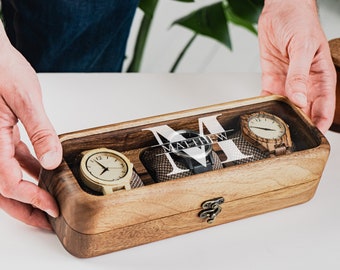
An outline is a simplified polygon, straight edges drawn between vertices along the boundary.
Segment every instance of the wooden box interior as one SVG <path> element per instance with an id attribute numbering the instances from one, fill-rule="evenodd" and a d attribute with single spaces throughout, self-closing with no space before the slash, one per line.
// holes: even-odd
<path id="1" fill-rule="evenodd" d="M 136 171 L 146 186 L 155 183 L 146 170 L 139 158 L 140 152 L 144 149 L 158 144 L 152 132 L 143 130 L 151 126 L 167 124 L 175 130 L 188 129 L 198 131 L 198 118 L 212 115 L 221 114 L 218 120 L 225 129 L 233 128 L 239 130 L 239 125 L 240 115 L 260 111 L 265 111 L 279 116 L 289 125 L 294 146 L 294 151 L 296 152 L 317 147 L 320 143 L 320 137 L 316 132 L 315 128 L 312 128 L 309 123 L 302 119 L 292 107 L 287 103 L 280 99 L 278 100 L 272 100 L 251 105 L 252 106 L 242 106 L 226 110 L 217 111 L 189 116 L 185 116 L 174 119 L 166 120 L 151 124 L 145 124 L 117 130 L 112 130 L 96 133 L 94 129 L 91 134 L 72 139 L 63 140 L 62 142 L 64 153 L 64 158 L 76 179 L 79 180 L 79 173 L 78 170 L 80 161 L 79 156 L 82 151 L 102 147 L 112 148 L 125 154 L 132 162 Z M 87 188 L 79 181 L 78 182 L 83 190 L 94 195 L 102 195 L 98 193 Z"/>

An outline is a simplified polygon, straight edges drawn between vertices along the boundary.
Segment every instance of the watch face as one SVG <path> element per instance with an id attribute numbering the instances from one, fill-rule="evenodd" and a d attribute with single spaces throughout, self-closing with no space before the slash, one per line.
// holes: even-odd
<path id="1" fill-rule="evenodd" d="M 82 158 L 80 164 L 80 177 L 84 184 L 89 188 L 96 191 L 102 192 L 104 195 L 109 194 L 116 190 L 124 188 L 127 190 L 131 189 L 130 183 L 133 172 L 133 165 L 123 154 L 114 150 L 105 148 L 97 148 L 82 153 Z"/>
<path id="2" fill-rule="evenodd" d="M 85 167 L 89 174 L 98 179 L 102 181 L 114 181 L 118 180 L 122 178 L 127 174 L 128 170 L 128 166 L 125 160 L 121 157 L 111 152 L 102 151 L 104 152 L 98 152 L 91 155 L 85 160 Z"/>
<path id="3" fill-rule="evenodd" d="M 248 121 L 248 126 L 251 131 L 258 137 L 271 140 L 272 139 L 278 139 L 282 137 L 286 132 L 286 130 L 284 124 L 276 117 L 275 116 L 263 113 L 259 113 L 251 116 Z"/>

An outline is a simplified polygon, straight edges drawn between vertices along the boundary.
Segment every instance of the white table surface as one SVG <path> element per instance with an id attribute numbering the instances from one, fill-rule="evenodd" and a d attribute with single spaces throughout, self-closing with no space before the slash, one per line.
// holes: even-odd
<path id="1" fill-rule="evenodd" d="M 332 150 L 318 189 L 313 199 L 304 204 L 249 218 L 141 246 L 89 259 L 79 259 L 69 254 L 62 246 L 55 234 L 33 228 L 16 221 L 0 210 L 0 257 L 1 269 L 73 269 L 90 270 L 113 269 L 251 269 L 328 269 L 340 269 L 340 183 L 339 178 L 340 134 L 328 132 L 326 136 L 331 144 Z M 182 74 L 178 75 L 162 74 L 39 74 L 46 110 L 58 134 L 76 130 L 186 109 L 254 96 L 260 93 L 260 73 L 228 73 L 226 74 Z M 28 142 L 27 137 L 23 136 L 23 140 Z"/>

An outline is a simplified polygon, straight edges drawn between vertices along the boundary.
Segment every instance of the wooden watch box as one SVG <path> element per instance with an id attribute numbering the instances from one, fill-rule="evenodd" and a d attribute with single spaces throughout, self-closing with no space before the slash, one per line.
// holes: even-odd
<path id="1" fill-rule="evenodd" d="M 58 237 L 67 251 L 78 257 L 91 257 L 147 243 L 198 230 L 306 202 L 312 198 L 316 190 L 331 148 L 323 135 L 302 112 L 290 103 L 286 98 L 277 96 L 254 98 L 226 103 L 100 127 L 60 135 L 64 153 L 62 164 L 54 171 L 41 170 L 39 185 L 55 196 L 60 208 L 60 217 L 49 219 Z M 241 163 L 229 162 L 230 158 L 215 144 L 214 150 L 223 162 L 223 168 L 157 183 L 152 178 L 141 161 L 140 156 L 142 152 L 158 143 L 151 129 L 155 127 L 165 125 L 176 131 L 186 129 L 208 134 L 209 128 L 204 119 L 215 119 L 226 130 L 240 130 L 240 115 L 261 111 L 277 115 L 288 123 L 294 148 L 292 152 L 284 155 L 267 157 L 259 160 Z M 102 147 L 111 148 L 123 153 L 131 160 L 144 185 L 130 190 L 119 190 L 107 195 L 95 194 L 84 188 L 79 178 L 79 156 L 82 151 Z"/>

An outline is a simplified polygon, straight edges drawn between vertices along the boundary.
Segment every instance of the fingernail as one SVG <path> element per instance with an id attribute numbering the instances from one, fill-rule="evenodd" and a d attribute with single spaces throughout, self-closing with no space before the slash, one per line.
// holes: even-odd
<path id="1" fill-rule="evenodd" d="M 57 218 L 58 216 L 58 212 L 51 210 L 46 210 L 46 213 L 50 216 L 54 218 Z"/>
<path id="2" fill-rule="evenodd" d="M 295 93 L 293 97 L 294 99 L 294 101 L 298 106 L 302 107 L 306 107 L 307 105 L 307 99 L 306 95 L 305 95 L 302 93 Z"/>
<path id="3" fill-rule="evenodd" d="M 59 162 L 59 154 L 56 152 L 47 152 L 40 158 L 40 162 L 43 168 L 44 167 L 46 169 L 53 169 L 57 167 Z"/>

